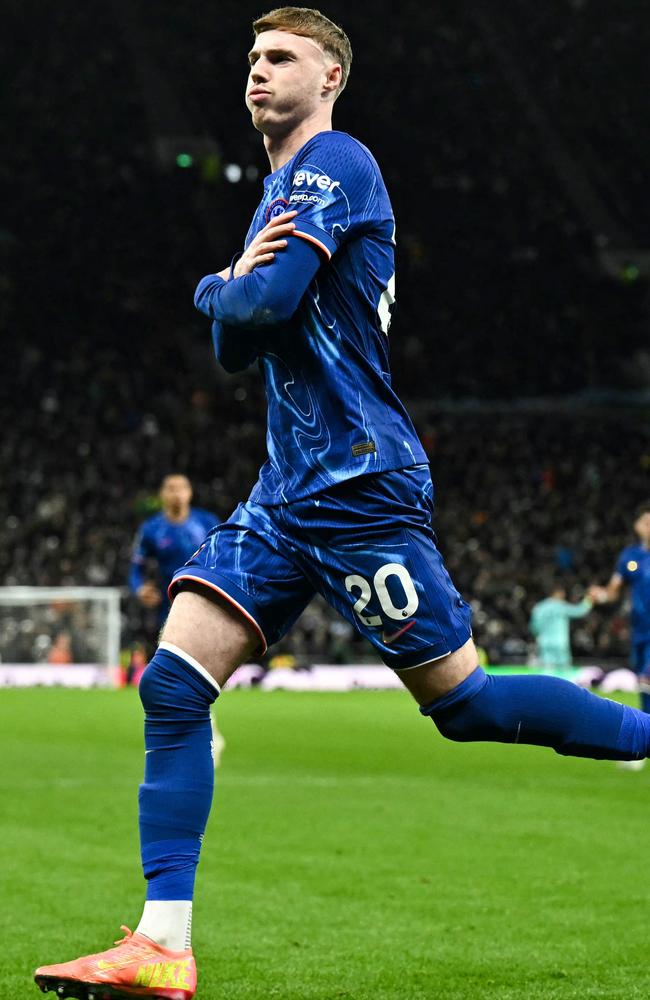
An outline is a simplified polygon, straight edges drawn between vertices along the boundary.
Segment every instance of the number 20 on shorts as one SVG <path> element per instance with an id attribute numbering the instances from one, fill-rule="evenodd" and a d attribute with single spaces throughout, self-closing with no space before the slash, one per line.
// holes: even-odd
<path id="1" fill-rule="evenodd" d="M 347 592 L 353 594 L 355 590 L 359 590 L 359 596 L 353 607 L 356 614 L 366 626 L 382 626 L 382 617 L 377 615 L 364 615 L 363 613 L 372 599 L 374 590 L 382 610 L 387 617 L 396 621 L 400 621 L 413 615 L 418 608 L 419 600 L 413 581 L 408 571 L 402 564 L 388 563 L 381 566 L 375 574 L 372 583 L 360 575 L 352 574 L 345 577 L 345 585 Z M 387 580 L 392 576 L 397 577 L 403 590 L 406 601 L 403 607 L 396 607 L 388 591 Z"/>

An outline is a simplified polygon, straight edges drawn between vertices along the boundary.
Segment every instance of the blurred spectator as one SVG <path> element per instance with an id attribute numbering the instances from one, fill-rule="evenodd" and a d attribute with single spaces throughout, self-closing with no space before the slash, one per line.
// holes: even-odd
<path id="1" fill-rule="evenodd" d="M 72 641 L 70 634 L 65 632 L 61 632 L 55 638 L 48 653 L 47 662 L 51 664 L 66 665 L 73 663 Z"/>

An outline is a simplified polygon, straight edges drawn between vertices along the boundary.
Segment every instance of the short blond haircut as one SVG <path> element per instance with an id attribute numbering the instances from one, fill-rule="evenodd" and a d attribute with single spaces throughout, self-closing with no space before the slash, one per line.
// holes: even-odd
<path id="1" fill-rule="evenodd" d="M 274 30 L 283 31 L 310 38 L 317 42 L 326 54 L 333 57 L 342 67 L 341 83 L 336 96 L 344 89 L 349 76 L 352 60 L 352 51 L 350 41 L 343 29 L 330 20 L 317 9 L 298 7 L 281 7 L 271 11 L 252 22 L 255 38 L 262 32 Z"/>

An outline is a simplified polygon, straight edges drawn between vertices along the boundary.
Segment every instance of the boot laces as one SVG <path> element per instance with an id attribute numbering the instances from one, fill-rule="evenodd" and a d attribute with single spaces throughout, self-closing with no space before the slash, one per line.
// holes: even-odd
<path id="1" fill-rule="evenodd" d="M 114 944 L 118 946 L 128 942 L 133 936 L 133 932 L 125 925 L 120 926 L 121 931 L 125 932 L 125 936 L 121 939 L 115 941 Z"/>

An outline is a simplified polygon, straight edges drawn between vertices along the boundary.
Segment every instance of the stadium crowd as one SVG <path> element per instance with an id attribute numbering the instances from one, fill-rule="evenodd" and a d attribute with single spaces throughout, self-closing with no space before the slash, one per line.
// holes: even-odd
<path id="1" fill-rule="evenodd" d="M 0 397 L 0 578 L 6 584 L 124 584 L 135 527 L 150 510 L 161 475 L 175 469 L 192 477 L 197 503 L 224 516 L 248 493 L 264 455 L 264 398 L 256 372 L 226 378 L 210 358 L 209 329 L 192 308 L 192 290 L 200 275 L 223 265 L 242 242 L 267 166 L 241 101 L 251 21 L 259 5 L 225 0 L 216 18 L 205 1 L 183 6 L 162 0 L 148 26 L 152 55 L 172 84 L 193 131 L 214 134 L 227 161 L 255 168 L 235 186 L 222 177 L 208 184 L 199 170 L 160 172 L 153 161 L 145 107 L 116 4 L 62 2 L 31 18 L 29 4 L 11 7 L 0 53 L 9 75 L 0 102 L 8 137 L 0 172 L 7 193 L 0 215 L 0 322 L 5 362 Z M 519 397 L 647 388 L 648 287 L 608 282 L 596 269 L 593 238 L 544 158 L 520 100 L 503 81 L 476 22 L 450 0 L 437 5 L 435 14 L 408 0 L 395 21 L 388 0 L 378 0 L 371 24 L 363 12 L 335 1 L 325 11 L 346 25 L 356 52 L 353 74 L 334 121 L 368 144 L 382 167 L 398 219 L 398 302 L 391 334 L 395 385 L 413 410 L 432 464 L 438 496 L 437 532 L 453 579 L 474 605 L 477 638 L 493 661 L 525 659 L 528 615 L 556 573 L 576 595 L 594 579 L 606 578 L 629 532 L 631 510 L 650 493 L 650 439 L 644 412 L 598 408 L 517 408 Z M 553 2 L 526 21 L 526 71 L 544 99 L 543 78 L 556 65 L 558 94 L 579 43 L 595 53 L 607 45 L 589 4 Z M 611 98 L 599 105 L 598 168 L 626 188 L 619 209 L 628 220 L 647 218 L 648 194 L 624 156 L 626 128 L 649 150 L 643 102 L 610 75 Z M 349 628 L 316 601 L 280 648 L 300 658 L 339 661 L 368 655 Z M 625 657 L 626 625 L 621 609 L 595 612 L 576 626 L 574 647 L 579 658 Z M 570 136 L 571 122 L 584 124 L 584 92 L 577 83 L 560 112 L 554 99 L 549 107 Z M 455 409 L 452 400 L 481 399 L 481 409 Z M 621 137 L 604 157 L 609 121 Z M 210 205 L 209 231 L 196 218 L 200 204 Z M 617 37 L 631 36 L 633 11 L 620 30 Z M 138 630 L 132 608 L 126 615 L 129 630 Z M 583 75 L 595 67 L 595 56 L 581 64 Z M 511 11 L 515 26 L 523 1 Z"/>
<path id="2" fill-rule="evenodd" d="M 153 509 L 160 470 L 184 470 L 194 482 L 196 502 L 225 518 L 236 503 L 246 497 L 264 455 L 263 401 L 253 378 L 239 380 L 231 392 L 218 382 L 205 345 L 204 365 L 181 373 L 158 358 L 158 375 L 166 368 L 177 389 L 155 394 L 137 405 L 139 371 L 124 372 L 120 353 L 78 357 L 73 368 L 32 351 L 14 377 L 16 425 L 3 441 L 0 571 L 5 584 L 124 584 L 137 523 Z M 417 424 L 431 461 L 437 496 L 436 530 L 452 577 L 474 605 L 476 636 L 493 660 L 525 660 L 529 610 L 558 577 L 576 594 L 591 582 L 609 577 L 616 554 L 628 538 L 633 507 L 647 495 L 650 476 L 650 436 L 639 411 L 498 412 L 441 412 L 425 403 L 419 406 Z M 342 660 L 365 654 L 348 628 L 317 603 L 280 649 L 300 655 Z M 626 625 L 621 612 L 598 612 L 581 622 L 575 632 L 575 652 L 582 657 L 624 656 Z M 20 409 L 20 399 L 34 393 L 38 406 Z"/>
<path id="3" fill-rule="evenodd" d="M 550 0 L 542 5 L 532 4 L 527 0 L 518 0 L 509 7 L 515 30 L 525 51 L 529 77 L 551 114 L 555 123 L 570 142 L 579 141 L 588 172 L 611 209 L 645 246 L 650 222 L 650 202 L 647 196 L 646 152 L 650 136 L 645 97 L 650 86 L 650 67 L 647 56 L 650 39 L 650 20 L 629 4 L 614 5 L 598 0 Z M 540 38 L 546 39 L 546 45 L 539 45 Z"/>

